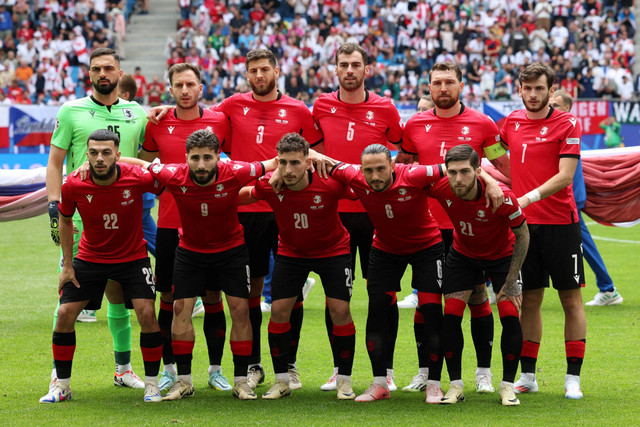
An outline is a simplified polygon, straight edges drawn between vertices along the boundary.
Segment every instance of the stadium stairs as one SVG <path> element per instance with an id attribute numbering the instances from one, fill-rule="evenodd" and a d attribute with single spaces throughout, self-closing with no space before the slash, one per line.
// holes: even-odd
<path id="1" fill-rule="evenodd" d="M 125 72 L 133 73 L 136 66 L 141 67 L 142 73 L 149 83 L 155 74 L 162 80 L 166 70 L 167 58 L 164 53 L 167 37 L 174 35 L 176 31 L 176 23 L 179 16 L 176 0 L 151 0 L 149 4 L 149 13 L 145 15 L 136 14 L 131 15 L 127 30 L 125 45 L 126 58 L 123 62 L 122 67 Z"/>

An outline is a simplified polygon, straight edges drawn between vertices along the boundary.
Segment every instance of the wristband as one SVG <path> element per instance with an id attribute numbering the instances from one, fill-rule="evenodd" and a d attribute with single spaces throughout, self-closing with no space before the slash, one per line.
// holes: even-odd
<path id="1" fill-rule="evenodd" d="M 52 201 L 48 203 L 48 211 L 50 218 L 58 218 L 59 211 L 58 209 L 59 201 Z"/>
<path id="2" fill-rule="evenodd" d="M 541 199 L 541 195 L 538 189 L 535 189 L 524 195 L 531 201 L 529 202 L 533 203 L 538 201 Z"/>

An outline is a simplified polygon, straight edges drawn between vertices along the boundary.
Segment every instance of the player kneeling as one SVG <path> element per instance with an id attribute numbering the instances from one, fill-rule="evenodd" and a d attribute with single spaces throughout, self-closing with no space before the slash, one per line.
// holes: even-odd
<path id="1" fill-rule="evenodd" d="M 74 324 L 82 309 L 99 309 L 108 279 L 120 282 L 126 300 L 132 303 L 141 327 L 140 342 L 145 371 L 145 383 L 144 402 L 155 402 L 162 401 L 156 382 L 162 353 L 162 339 L 155 313 L 155 285 L 142 228 L 142 193 L 147 192 L 159 193 L 162 187 L 148 172 L 140 167 L 116 163 L 119 159 L 119 138 L 115 133 L 102 129 L 93 132 L 88 139 L 87 157 L 90 165 L 89 179 L 83 181 L 80 177 L 68 177 L 61 190 L 62 200 L 59 206 L 60 220 L 60 236 L 63 253 L 63 268 L 59 279 L 60 306 L 52 340 L 53 354 L 58 381 L 39 402 L 44 403 L 55 403 L 71 399 L 70 379 L 76 340 Z M 72 216 L 77 208 L 83 220 L 84 228 L 77 256 L 73 259 L 73 227 Z"/>

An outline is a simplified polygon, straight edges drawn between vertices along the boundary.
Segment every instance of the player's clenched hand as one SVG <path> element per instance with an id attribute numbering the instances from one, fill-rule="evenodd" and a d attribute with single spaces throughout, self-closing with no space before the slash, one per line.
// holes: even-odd
<path id="1" fill-rule="evenodd" d="M 77 168 L 72 174 L 73 177 L 80 175 L 81 180 L 83 180 L 83 181 L 87 178 L 89 169 L 90 169 L 90 165 L 88 161 L 85 161 L 82 165 Z"/>
<path id="2" fill-rule="evenodd" d="M 169 106 L 158 106 L 156 107 L 152 107 L 149 111 L 147 115 L 147 120 L 154 124 L 158 124 L 161 119 L 165 116 L 171 107 Z"/>
<path id="3" fill-rule="evenodd" d="M 515 307 L 519 312 L 521 310 L 522 302 L 522 292 L 520 283 L 516 280 L 505 284 L 500 291 L 496 297 L 496 301 L 499 302 L 508 300 L 512 302 Z"/>
<path id="4" fill-rule="evenodd" d="M 59 201 L 53 201 L 48 203 L 48 211 L 50 218 L 50 229 L 51 237 L 53 241 L 56 246 L 60 246 L 59 226 L 58 211 L 58 207 Z"/>
<path id="5" fill-rule="evenodd" d="M 76 288 L 79 288 L 80 286 L 75 276 L 75 272 L 72 266 L 63 266 L 63 268 L 60 276 L 58 288 L 58 292 L 60 292 L 65 284 L 70 282 L 73 283 Z"/>
<path id="6" fill-rule="evenodd" d="M 279 193 L 282 189 L 284 182 L 281 176 L 279 169 L 275 169 L 272 174 L 271 178 L 269 180 L 269 184 L 275 193 Z"/>

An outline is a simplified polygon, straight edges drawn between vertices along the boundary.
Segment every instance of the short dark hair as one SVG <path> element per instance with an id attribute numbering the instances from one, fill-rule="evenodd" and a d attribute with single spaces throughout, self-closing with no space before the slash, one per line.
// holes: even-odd
<path id="1" fill-rule="evenodd" d="M 172 85 L 173 79 L 174 74 L 190 70 L 193 71 L 198 81 L 201 82 L 201 76 L 199 68 L 190 63 L 179 63 L 171 66 L 168 72 L 170 85 Z"/>
<path id="2" fill-rule="evenodd" d="M 305 157 L 309 155 L 309 144 L 300 134 L 296 133 L 286 133 L 278 143 L 276 147 L 278 154 L 288 153 L 293 152 L 302 152 Z"/>
<path id="3" fill-rule="evenodd" d="M 520 73 L 518 78 L 521 86 L 523 82 L 527 83 L 537 79 L 544 75 L 547 80 L 547 87 L 550 88 L 554 85 L 555 79 L 555 74 L 552 68 L 546 65 L 539 63 L 532 63 L 525 67 Z"/>
<path id="4" fill-rule="evenodd" d="M 447 166 L 450 162 L 457 161 L 466 161 L 468 160 L 473 168 L 476 169 L 479 167 L 479 155 L 470 145 L 466 144 L 462 144 L 456 146 L 452 148 L 446 153 L 444 161 Z"/>
<path id="5" fill-rule="evenodd" d="M 90 64 L 93 60 L 93 59 L 98 57 L 107 55 L 113 57 L 120 66 L 120 58 L 116 51 L 110 48 L 101 47 L 101 48 L 96 49 L 91 53 L 90 58 Z"/>
<path id="6" fill-rule="evenodd" d="M 429 72 L 429 81 L 431 82 L 432 73 L 435 71 L 454 71 L 456 75 L 457 80 L 462 83 L 462 74 L 461 70 L 458 65 L 450 61 L 445 61 L 434 64 Z"/>
<path id="7" fill-rule="evenodd" d="M 89 136 L 87 140 L 87 146 L 90 140 L 99 141 L 113 141 L 115 146 L 115 147 L 119 147 L 120 139 L 117 134 L 107 129 L 99 129 L 92 132 Z"/>
<path id="8" fill-rule="evenodd" d="M 194 131 L 187 139 L 186 142 L 186 150 L 188 154 L 192 149 L 197 148 L 208 148 L 212 149 L 215 153 L 219 153 L 219 141 L 216 135 L 212 132 L 208 130 L 204 129 Z"/>
<path id="9" fill-rule="evenodd" d="M 127 92 L 128 96 L 127 101 L 133 101 L 136 95 L 137 91 L 137 84 L 135 80 L 131 74 L 125 72 L 122 76 L 119 82 L 118 89 L 118 93 L 123 93 Z"/>
<path id="10" fill-rule="evenodd" d="M 381 144 L 371 144 L 364 149 L 361 155 L 361 160 L 366 155 L 385 154 L 386 158 L 391 161 L 391 154 L 388 148 Z"/>
<path id="11" fill-rule="evenodd" d="M 249 64 L 250 62 L 262 59 L 268 59 L 273 68 L 277 67 L 277 62 L 275 56 L 271 50 L 265 49 L 260 48 L 249 51 L 246 55 L 245 60 L 245 67 L 248 71 Z"/>
<path id="12" fill-rule="evenodd" d="M 339 55 L 344 54 L 348 55 L 357 52 L 361 54 L 363 61 L 364 66 L 369 65 L 369 60 L 368 55 L 364 49 L 359 45 L 355 43 L 345 43 L 340 46 L 336 52 L 335 57 L 335 62 L 337 66 L 338 60 Z"/>
<path id="13" fill-rule="evenodd" d="M 553 97 L 561 97 L 563 104 L 568 105 L 569 110 L 571 110 L 573 102 L 572 98 L 566 91 L 562 90 L 557 90 L 553 93 Z"/>

